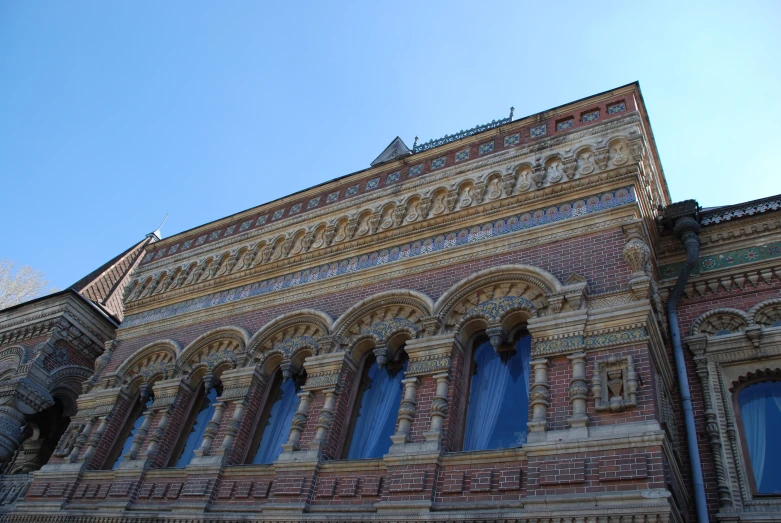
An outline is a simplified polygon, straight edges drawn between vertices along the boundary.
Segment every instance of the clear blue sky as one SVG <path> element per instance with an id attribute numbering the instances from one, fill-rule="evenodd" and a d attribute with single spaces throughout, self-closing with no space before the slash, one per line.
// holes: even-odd
<path id="1" fill-rule="evenodd" d="M 522 117 L 639 79 L 674 200 L 697 198 L 702 206 L 736 203 L 781 192 L 781 172 L 777 157 L 781 108 L 778 92 L 781 76 L 781 2 L 517 2 L 193 2 L 25 2 L 0 1 L 0 256 L 42 269 L 57 288 L 65 287 L 152 231 L 167 212 L 172 213 L 162 232 L 167 236 L 366 167 L 397 134 L 410 145 L 417 134 L 423 141 L 507 115 L 511 104 Z"/>

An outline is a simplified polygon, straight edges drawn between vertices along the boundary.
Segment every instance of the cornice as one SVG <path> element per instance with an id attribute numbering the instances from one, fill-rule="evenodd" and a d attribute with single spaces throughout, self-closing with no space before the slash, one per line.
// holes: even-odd
<path id="1" fill-rule="evenodd" d="M 625 93 L 635 93 L 636 87 L 630 85 L 513 121 L 488 131 L 483 132 L 390 162 L 356 172 L 276 200 L 203 225 L 157 242 L 157 248 L 164 248 L 182 241 L 185 237 L 224 227 L 232 222 L 244 220 L 257 214 L 297 201 L 303 201 L 326 192 L 403 167 L 409 164 L 422 163 L 451 152 L 456 149 L 484 141 L 492 136 L 501 136 L 515 133 L 551 118 L 587 107 L 593 107 Z M 584 136 L 584 133 L 592 133 L 615 121 L 633 118 L 642 125 L 642 117 L 637 108 L 630 108 L 625 114 L 605 115 L 607 119 L 591 124 L 587 127 L 563 132 L 553 129 L 554 135 L 536 139 L 533 143 L 528 143 L 518 146 L 514 151 L 537 150 L 547 147 L 551 140 Z M 466 160 L 458 166 L 473 164 L 474 160 Z M 287 218 L 274 223 L 285 223 Z M 434 173 L 426 173 L 427 178 Z M 501 153 L 495 153 L 486 159 Z"/>
<path id="2" fill-rule="evenodd" d="M 436 270 L 440 268 L 506 252 L 512 251 L 619 227 L 636 219 L 634 207 L 624 206 L 590 216 L 583 216 L 565 226 L 554 224 L 543 226 L 538 230 L 527 230 L 510 237 L 504 236 L 481 242 L 459 246 L 458 252 L 440 252 L 434 255 L 400 261 L 391 268 L 385 266 L 359 273 L 351 273 L 337 278 L 286 289 L 171 317 L 152 321 L 133 327 L 121 326 L 117 333 L 117 340 L 124 340 L 144 335 L 277 305 L 301 300 L 312 296 L 312 289 L 323 295 L 414 274 Z M 612 295 L 605 298 L 612 299 Z"/>
<path id="3" fill-rule="evenodd" d="M 175 303 L 184 299 L 191 299 L 254 282 L 261 276 L 269 278 L 288 273 L 293 269 L 302 269 L 339 260 L 348 254 L 359 256 L 381 249 L 394 247 L 393 242 L 401 240 L 408 241 L 423 240 L 430 236 L 450 231 L 455 226 L 465 227 L 482 224 L 502 217 L 513 211 L 520 212 L 534 204 L 551 206 L 566 199 L 574 199 L 587 196 L 589 191 L 606 190 L 624 180 L 637 186 L 638 164 L 631 164 L 583 178 L 579 178 L 533 192 L 522 193 L 508 198 L 490 201 L 474 207 L 469 207 L 447 214 L 436 216 L 420 222 L 415 222 L 323 248 L 265 263 L 260 263 L 248 269 L 237 269 L 233 272 L 197 283 L 151 295 L 126 304 L 126 318 L 146 311 Z M 135 279 L 147 282 L 149 275 L 143 273 Z M 155 280 L 163 279 L 162 273 L 157 273 Z"/>
<path id="4" fill-rule="evenodd" d="M 777 235 L 781 226 L 781 212 L 773 212 L 720 223 L 703 227 L 699 236 L 702 255 L 722 253 L 725 248 L 734 249 L 746 248 L 755 245 L 759 240 Z M 657 258 L 658 262 L 665 265 L 685 260 L 685 251 L 680 241 L 671 236 L 666 236 L 660 242 L 659 254 Z"/>
<path id="5" fill-rule="evenodd" d="M 352 210 L 358 205 L 365 205 L 392 197 L 401 199 L 403 195 L 443 183 L 454 184 L 454 177 L 468 173 L 479 176 L 504 167 L 508 162 L 531 163 L 542 160 L 555 153 L 553 149 L 575 144 L 591 138 L 629 127 L 635 126 L 633 138 L 644 137 L 641 116 L 635 112 L 630 112 L 625 115 L 568 134 L 551 137 L 488 157 L 471 160 L 427 174 L 423 177 L 405 180 L 401 185 L 382 188 L 329 206 L 325 208 L 278 220 L 267 225 L 222 239 L 157 261 L 144 262 L 137 274 L 145 274 L 158 271 L 166 266 L 180 264 L 187 260 L 204 257 L 233 246 L 259 240 L 261 236 L 278 235 L 283 231 L 299 228 L 307 222 L 327 221 L 326 217 Z M 204 231 L 252 216 L 259 212 L 257 207 L 243 213 L 203 226 Z M 161 249 L 180 242 L 183 238 L 178 235 L 154 244 L 156 249 Z M 602 143 L 598 141 L 591 145 L 606 147 L 608 143 Z M 296 194 L 295 199 L 306 199 L 306 194 Z M 537 158 L 542 152 L 548 152 L 545 158 Z M 426 151 L 433 157 L 442 153 Z M 317 187 L 318 194 L 323 188 Z"/>

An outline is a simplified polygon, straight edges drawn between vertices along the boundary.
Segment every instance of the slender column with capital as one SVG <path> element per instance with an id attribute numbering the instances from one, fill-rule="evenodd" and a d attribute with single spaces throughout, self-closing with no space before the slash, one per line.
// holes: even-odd
<path id="1" fill-rule="evenodd" d="M 94 434 L 89 438 L 86 451 L 82 461 L 89 463 L 106 429 L 111 416 L 109 415 L 100 418 L 100 423 Z"/>
<path id="2" fill-rule="evenodd" d="M 225 407 L 225 402 L 219 401 L 214 404 L 214 413 L 205 430 L 201 444 L 198 449 L 194 451 L 194 456 L 199 457 L 208 456 L 213 441 L 216 436 L 221 422 Z"/>
<path id="3" fill-rule="evenodd" d="M 165 434 L 170 417 L 170 411 L 172 407 L 171 407 L 160 410 L 160 420 L 150 439 L 150 443 L 147 448 L 146 452 L 146 456 L 153 457 L 158 449 L 159 445 Z"/>
<path id="4" fill-rule="evenodd" d="M 586 355 L 582 351 L 568 356 L 572 366 L 572 378 L 570 382 L 569 392 L 572 409 L 572 416 L 567 420 L 571 428 L 585 428 L 588 424 L 587 406 L 586 403 L 588 396 L 588 387 L 586 379 Z"/>
<path id="5" fill-rule="evenodd" d="M 544 439 L 544 435 L 539 433 L 544 433 L 547 428 L 547 411 L 550 405 L 550 387 L 548 380 L 549 361 L 543 357 L 532 361 L 531 364 L 534 371 L 534 382 L 531 389 L 530 398 L 530 403 L 533 409 L 532 420 L 527 423 L 529 430 L 529 441 Z"/>
<path id="6" fill-rule="evenodd" d="M 325 402 L 318 418 L 317 429 L 314 439 L 309 445 L 309 450 L 320 450 L 325 443 L 327 433 L 333 422 L 334 413 L 334 408 L 336 401 L 337 391 L 337 387 L 333 387 L 324 390 L 325 396 Z"/>
<path id="7" fill-rule="evenodd" d="M 449 405 L 447 396 L 450 382 L 449 373 L 444 372 L 433 375 L 433 377 L 436 381 L 436 391 L 431 405 L 430 422 L 429 430 L 424 434 L 425 440 L 438 442 L 441 438 L 444 421 L 448 411 Z"/>
<path id="8" fill-rule="evenodd" d="M 409 437 L 410 428 L 416 414 L 416 407 L 417 403 L 416 398 L 419 381 L 416 377 L 403 379 L 404 389 L 404 394 L 398 412 L 398 426 L 395 434 L 390 437 L 394 445 L 398 445 L 406 443 Z"/>
<path id="9" fill-rule="evenodd" d="M 225 455 L 231 450 L 233 442 L 238 432 L 246 410 L 246 400 L 237 400 L 233 415 L 226 428 L 225 429 L 225 435 L 220 448 L 216 451 L 215 455 Z"/>
<path id="10" fill-rule="evenodd" d="M 88 420 L 80 432 L 73 447 L 68 459 L 71 463 L 75 463 L 81 450 L 86 442 L 92 431 L 93 426 L 97 418 L 91 416 Z"/>
<path id="11" fill-rule="evenodd" d="M 299 449 L 299 444 L 302 433 L 305 427 L 309 412 L 310 405 L 313 398 L 313 393 L 306 391 L 297 394 L 300 400 L 297 411 L 293 418 L 288 441 L 282 445 L 283 451 L 288 453 Z"/>
<path id="12" fill-rule="evenodd" d="M 143 423 L 134 436 L 130 449 L 123 457 L 124 462 L 135 460 L 152 424 L 156 411 L 150 410 L 146 412 Z"/>

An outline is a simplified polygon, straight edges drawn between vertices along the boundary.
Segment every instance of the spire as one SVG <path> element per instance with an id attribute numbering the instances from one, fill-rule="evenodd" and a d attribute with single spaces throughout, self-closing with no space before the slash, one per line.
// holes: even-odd
<path id="1" fill-rule="evenodd" d="M 158 241 L 162 239 L 161 233 L 161 229 L 164 224 L 169 216 L 168 212 L 165 217 L 158 227 L 154 232 L 147 234 L 147 237 L 154 236 Z"/>

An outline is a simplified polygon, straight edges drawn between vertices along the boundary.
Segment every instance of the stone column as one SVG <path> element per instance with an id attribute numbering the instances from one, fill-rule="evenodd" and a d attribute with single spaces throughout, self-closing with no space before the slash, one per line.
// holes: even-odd
<path id="1" fill-rule="evenodd" d="M 216 451 L 215 455 L 225 456 L 231 450 L 235 437 L 238 433 L 242 421 L 246 410 L 246 400 L 237 400 L 233 415 L 225 429 L 225 435 L 220 448 Z"/>
<path id="2" fill-rule="evenodd" d="M 94 417 L 89 418 L 77 437 L 74 445 L 68 459 L 72 463 L 77 462 L 79 454 L 91 433 L 94 423 L 98 419 Z"/>
<path id="3" fill-rule="evenodd" d="M 586 429 L 588 422 L 587 407 L 588 389 L 586 377 L 586 355 L 582 351 L 568 356 L 572 366 L 572 377 L 570 381 L 569 391 L 570 401 L 572 409 L 572 416 L 568 420 L 570 427 L 574 429 Z"/>
<path id="4" fill-rule="evenodd" d="M 310 405 L 313 398 L 313 393 L 306 391 L 298 393 L 300 401 L 296 412 L 293 418 L 288 441 L 282 445 L 283 451 L 289 453 L 299 449 L 299 443 L 301 435 L 305 427 L 309 412 Z"/>
<path id="5" fill-rule="evenodd" d="M 173 406 L 160 410 L 160 420 L 150 439 L 150 443 L 147 448 L 146 452 L 146 456 L 151 458 L 155 455 L 160 443 L 164 436 L 167 428 L 170 416 L 170 411 Z"/>
<path id="6" fill-rule="evenodd" d="M 217 420 L 213 419 L 217 424 L 211 437 L 214 439 L 219 430 L 220 425 L 224 425 L 224 437 L 215 450 L 205 449 L 204 456 L 213 456 L 212 462 L 220 462 L 229 456 L 247 412 L 248 403 L 256 396 L 264 394 L 268 378 L 262 374 L 261 367 L 242 367 L 226 370 L 221 377 L 223 392 L 219 399 L 225 410 L 232 404 L 235 406 L 231 417 L 226 424 L 222 422 L 224 410 L 220 414 Z M 216 445 L 213 440 L 210 445 Z"/>
<path id="7" fill-rule="evenodd" d="M 451 333 L 443 335 L 429 335 L 408 341 L 405 348 L 409 358 L 406 375 L 405 384 L 411 380 L 405 390 L 404 396 L 399 411 L 399 425 L 396 435 L 392 436 L 393 444 L 389 454 L 405 454 L 438 452 L 440 449 L 444 424 L 448 409 L 448 397 L 450 382 L 450 367 L 453 353 L 462 349 Z M 430 418 L 427 429 L 423 434 L 424 440 L 411 442 L 409 437 L 410 429 L 416 415 L 425 415 L 426 411 L 418 410 L 418 394 L 422 385 L 429 394 L 433 384 L 436 388 L 428 413 Z M 432 323 L 432 328 L 425 332 L 435 332 L 439 323 Z"/>
<path id="8" fill-rule="evenodd" d="M 150 409 L 145 414 L 144 420 L 141 426 L 135 435 L 130 449 L 123 457 L 123 462 L 135 460 L 142 445 L 145 440 L 154 418 L 155 412 Z"/>
<path id="9" fill-rule="evenodd" d="M 407 443 L 411 426 L 415 416 L 417 403 L 416 398 L 419 381 L 416 377 L 403 379 L 404 389 L 403 397 L 398 412 L 397 429 L 395 434 L 390 437 L 394 445 Z"/>
<path id="10" fill-rule="evenodd" d="M 547 429 L 547 411 L 550 405 L 550 388 L 548 381 L 549 361 L 544 358 L 532 360 L 531 364 L 534 371 L 534 382 L 531 388 L 530 399 L 530 403 L 533 409 L 532 420 L 527 423 L 529 430 L 528 442 L 545 441 L 544 433 Z"/>
<path id="11" fill-rule="evenodd" d="M 201 444 L 194 452 L 194 456 L 199 458 L 204 456 L 208 456 L 213 441 L 217 434 L 222 418 L 225 407 L 225 402 L 219 401 L 214 404 L 214 412 L 212 417 L 206 427 Z"/>
<path id="12" fill-rule="evenodd" d="M 441 438 L 445 418 L 449 408 L 448 397 L 448 393 L 450 381 L 448 372 L 435 374 L 433 377 L 436 381 L 437 385 L 435 395 L 432 402 L 431 409 L 429 430 L 424 434 L 425 440 L 430 442 L 434 441 L 438 443 Z"/>
<path id="13" fill-rule="evenodd" d="M 317 429 L 314 439 L 309 445 L 309 449 L 319 451 L 324 446 L 327 433 L 333 423 L 334 411 L 338 387 L 332 387 L 323 391 L 325 394 L 325 402 L 318 418 Z"/>
<path id="14" fill-rule="evenodd" d="M 99 443 L 106 428 L 110 419 L 110 415 L 100 417 L 100 423 L 97 430 L 91 436 L 88 441 L 87 448 L 83 460 L 85 463 L 89 463 L 94 453 L 96 448 Z"/>

